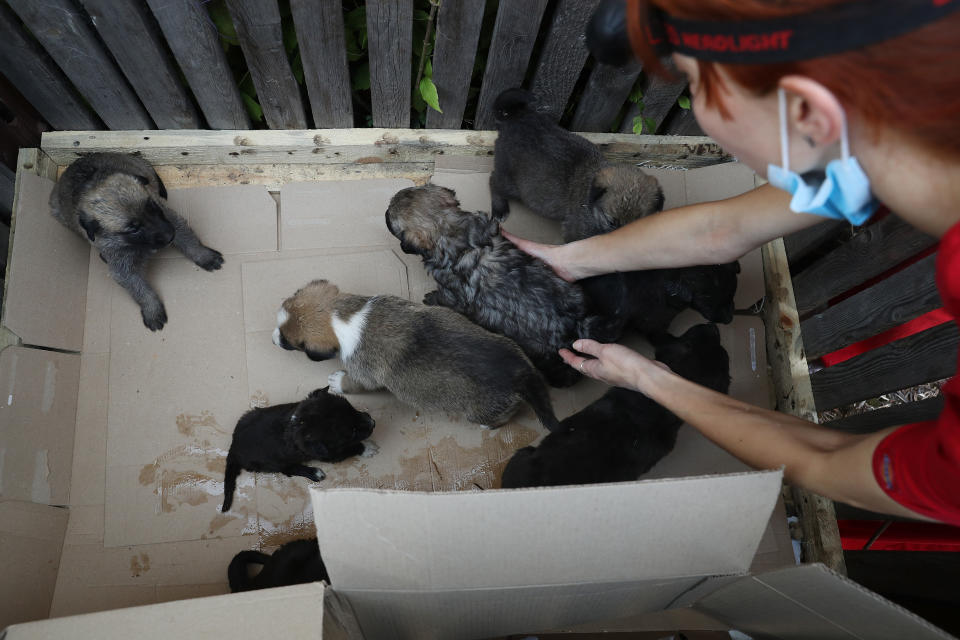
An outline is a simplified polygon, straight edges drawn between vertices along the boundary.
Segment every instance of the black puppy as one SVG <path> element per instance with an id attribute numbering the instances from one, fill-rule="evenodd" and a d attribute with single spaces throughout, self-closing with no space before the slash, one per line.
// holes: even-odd
<path id="1" fill-rule="evenodd" d="M 618 320 L 621 334 L 627 327 L 648 336 L 660 334 L 666 331 L 671 321 L 684 309 L 691 308 L 700 313 L 707 321 L 726 324 L 732 321 L 734 313 L 734 299 L 740 267 L 738 261 L 727 264 L 614 273 L 588 278 L 580 281 L 588 301 L 589 313 Z"/>
<path id="2" fill-rule="evenodd" d="M 674 447 L 681 420 L 671 412 L 641 393 L 613 387 L 598 400 L 561 422 L 561 430 L 548 435 L 538 447 L 528 446 L 517 451 L 508 463 L 502 475 L 501 486 L 507 488 L 599 483 L 635 480 L 648 471 Z M 728 391 L 730 380 L 728 354 L 721 344 L 717 327 L 711 323 L 693 327 L 679 338 L 663 336 L 655 357 L 667 365 L 678 375 L 723 393 Z"/>
<path id="3" fill-rule="evenodd" d="M 289 476 L 302 476 L 314 481 L 321 481 L 325 476 L 321 470 L 302 464 L 312 460 L 337 462 L 353 456 L 364 454 L 368 451 L 362 441 L 372 433 L 375 423 L 368 413 L 357 411 L 345 398 L 328 393 L 328 387 L 311 392 L 302 402 L 254 409 L 244 414 L 237 423 L 226 462 L 224 489 L 225 497 L 221 511 L 226 512 L 231 506 L 237 477 L 243 469 L 256 472 L 279 472 Z"/>
<path id="4" fill-rule="evenodd" d="M 275 551 L 272 556 L 258 551 L 249 550 L 239 552 L 230 563 L 228 569 L 228 580 L 232 593 L 322 581 L 330 582 L 327 572 L 320 555 L 317 538 L 290 541 Z M 262 565 L 262 569 L 254 576 L 249 576 L 249 565 Z"/>

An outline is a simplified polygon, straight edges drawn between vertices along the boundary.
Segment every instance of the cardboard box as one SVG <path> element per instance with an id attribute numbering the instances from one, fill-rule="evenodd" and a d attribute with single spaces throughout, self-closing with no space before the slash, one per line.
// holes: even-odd
<path id="1" fill-rule="evenodd" d="M 283 184 L 275 194 L 255 184 L 170 190 L 170 201 L 207 243 L 226 254 L 223 270 L 207 274 L 171 249 L 156 255 L 148 276 L 166 303 L 170 322 L 159 334 L 145 330 L 134 302 L 110 280 L 97 254 L 48 215 L 49 180 L 22 170 L 17 185 L 16 224 L 3 324 L 23 341 L 0 352 L 0 421 L 0 538 L 13 566 L 0 581 L 1 625 L 49 616 L 57 619 L 11 626 L 6 638 L 71 637 L 260 637 L 282 624 L 284 637 L 470 638 L 562 628 L 632 630 L 739 628 L 778 637 L 906 637 L 944 637 L 929 625 L 820 567 L 796 567 L 783 517 L 779 471 L 753 472 L 685 426 L 675 450 L 639 483 L 492 492 L 511 452 L 545 435 L 529 409 L 498 430 L 486 432 L 453 416 L 421 414 L 384 393 L 349 396 L 354 405 L 375 416 L 377 456 L 321 465 L 328 478 L 318 485 L 270 474 L 242 474 L 232 512 L 221 514 L 223 462 L 235 422 L 248 407 L 300 400 L 339 366 L 336 361 L 316 363 L 270 344 L 275 314 L 281 300 L 312 278 L 326 277 L 345 290 L 361 294 L 390 293 L 418 300 L 433 287 L 417 257 L 403 254 L 382 221 L 388 198 L 411 180 L 389 179 Z M 314 585 L 226 597 L 225 569 L 232 555 L 245 548 L 267 549 L 317 532 L 335 589 Z M 762 322 L 740 317 L 721 331 L 735 370 L 732 394 L 757 404 L 769 404 Z M 734 195 L 755 185 L 753 174 L 736 164 L 686 171 L 658 171 L 669 206 Z M 432 180 L 455 188 L 465 208 L 489 209 L 488 160 L 440 157 Z M 552 394 L 557 415 L 566 417 L 604 392 L 601 384 L 588 380 Z M 505 227 L 528 237 L 555 242 L 557 226 L 516 207 Z M 737 305 L 745 308 L 764 295 L 758 254 L 744 258 Z M 687 313 L 674 326 L 679 330 L 700 319 Z M 745 604 L 764 601 L 762 612 Z"/>

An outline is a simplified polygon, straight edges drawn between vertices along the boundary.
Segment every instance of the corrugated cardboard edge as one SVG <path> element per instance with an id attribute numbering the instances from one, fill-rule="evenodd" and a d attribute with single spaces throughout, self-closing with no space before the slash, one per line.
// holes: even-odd
<path id="1" fill-rule="evenodd" d="M 0 637 L 4 640 L 46 640 L 57 638 L 100 640 L 170 640 L 210 640 L 214 638 L 229 638 L 233 640 L 259 640 L 278 637 L 288 640 L 316 640 L 327 637 L 326 629 L 330 628 L 331 638 L 354 640 L 357 636 L 344 635 L 336 621 L 325 621 L 324 608 L 326 586 L 322 583 L 311 583 L 295 586 L 185 600 L 54 619 L 10 626 Z M 341 617 L 349 613 L 341 611 Z"/>

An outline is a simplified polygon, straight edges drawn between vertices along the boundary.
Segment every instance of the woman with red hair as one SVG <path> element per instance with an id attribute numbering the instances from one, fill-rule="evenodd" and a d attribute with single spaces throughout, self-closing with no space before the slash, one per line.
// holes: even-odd
<path id="1" fill-rule="evenodd" d="M 688 76 L 694 113 L 702 129 L 730 153 L 768 179 L 770 183 L 733 199 L 678 208 L 637 221 L 609 234 L 561 246 L 548 246 L 512 237 L 520 247 L 548 262 L 562 277 L 573 280 L 609 272 L 731 262 L 766 242 L 834 216 L 861 225 L 882 202 L 904 220 L 940 240 L 936 279 L 945 309 L 960 318 L 960 11 L 960 0 L 627 0 L 629 43 L 648 69 L 658 69 L 658 56 L 671 53 L 677 69 Z M 850 434 L 831 430 L 789 415 L 754 407 L 693 384 L 623 346 L 578 339 L 573 351 L 560 351 L 568 364 L 599 380 L 644 392 L 741 460 L 760 469 L 784 465 L 787 480 L 825 496 L 870 510 L 960 525 L 960 378 L 954 377 L 943 388 L 947 406 L 938 421 L 893 427 L 873 434 Z"/>

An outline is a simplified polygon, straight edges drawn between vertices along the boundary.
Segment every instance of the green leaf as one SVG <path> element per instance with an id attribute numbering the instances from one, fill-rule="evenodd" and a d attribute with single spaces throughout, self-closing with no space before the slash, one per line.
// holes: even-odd
<path id="1" fill-rule="evenodd" d="M 234 44 L 238 44 L 239 41 L 227 7 L 223 1 L 218 1 L 207 4 L 208 14 L 216 27 L 221 37 Z"/>
<path id="2" fill-rule="evenodd" d="M 365 6 L 360 6 L 346 14 L 344 21 L 345 27 L 357 30 L 366 27 L 366 11 Z"/>
<path id="3" fill-rule="evenodd" d="M 657 124 L 654 118 L 643 118 L 644 126 L 648 134 L 654 134 L 657 127 Z"/>
<path id="4" fill-rule="evenodd" d="M 691 109 L 691 104 L 689 96 L 680 96 L 677 101 L 679 106 L 684 109 Z"/>
<path id="5" fill-rule="evenodd" d="M 366 90 L 370 89 L 370 68 L 368 62 L 365 62 L 358 66 L 353 76 L 352 87 L 356 90 Z"/>
<path id="6" fill-rule="evenodd" d="M 424 66 L 423 75 L 424 78 L 432 78 L 432 63 L 430 58 L 426 58 Z"/>
<path id="7" fill-rule="evenodd" d="M 638 134 L 638 135 L 642 133 L 643 125 L 643 120 L 641 116 L 636 116 L 633 120 L 632 130 L 634 134 Z"/>
<path id="8" fill-rule="evenodd" d="M 631 102 L 638 103 L 643 99 L 643 91 L 638 87 L 632 91 L 627 99 Z"/>
<path id="9" fill-rule="evenodd" d="M 645 109 L 645 103 L 641 100 L 635 103 L 637 106 L 640 113 Z"/>
<path id="10" fill-rule="evenodd" d="M 296 80 L 299 84 L 303 85 L 305 80 L 303 67 L 301 55 L 297 52 L 291 65 L 293 74 Z"/>
<path id="11" fill-rule="evenodd" d="M 423 21 L 429 19 L 429 12 L 419 9 L 414 11 L 413 15 L 413 19 Z"/>
<path id="12" fill-rule="evenodd" d="M 282 38 L 287 56 L 290 56 L 297 47 L 298 42 L 297 40 L 297 36 L 293 22 L 292 21 L 287 23 L 283 26 Z"/>
<path id="13" fill-rule="evenodd" d="M 426 76 L 421 79 L 419 89 L 420 93 L 424 100 L 430 107 L 439 112 L 442 113 L 439 105 L 439 101 L 437 89 L 431 78 Z"/>
<path id="14" fill-rule="evenodd" d="M 359 32 L 358 37 L 361 50 L 366 51 L 368 45 L 367 32 L 367 28 L 364 26 Z"/>
<path id="15" fill-rule="evenodd" d="M 427 105 L 419 91 L 414 91 L 411 96 L 412 100 L 412 106 L 415 111 L 419 113 L 425 112 Z"/>
<path id="16" fill-rule="evenodd" d="M 261 107 L 257 101 L 247 93 L 241 93 L 241 97 L 252 120 L 258 122 L 263 120 L 263 112 Z"/>

